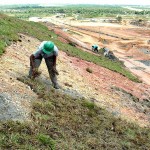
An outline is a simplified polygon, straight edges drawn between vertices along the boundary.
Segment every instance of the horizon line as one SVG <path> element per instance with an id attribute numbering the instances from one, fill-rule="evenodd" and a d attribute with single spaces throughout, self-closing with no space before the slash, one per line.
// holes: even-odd
<path id="1" fill-rule="evenodd" d="M 19 5 L 120 5 L 121 7 L 121 5 L 136 6 L 150 6 L 150 4 L 146 5 L 148 4 L 114 4 L 116 3 L 112 4 L 93 4 L 95 3 L 91 4 L 87 4 L 81 3 L 76 4 L 68 3 L 58 3 L 60 4 L 56 3 L 21 3 L 15 4 L 16 3 L 12 4 L 0 4 L 0 6 L 4 6 Z"/>

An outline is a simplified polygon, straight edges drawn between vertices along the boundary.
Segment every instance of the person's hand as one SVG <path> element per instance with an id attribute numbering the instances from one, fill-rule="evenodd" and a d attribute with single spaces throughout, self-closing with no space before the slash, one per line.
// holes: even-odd
<path id="1" fill-rule="evenodd" d="M 32 74 L 33 78 L 37 77 L 42 73 L 40 72 L 39 72 L 37 68 L 33 68 L 32 70 Z"/>

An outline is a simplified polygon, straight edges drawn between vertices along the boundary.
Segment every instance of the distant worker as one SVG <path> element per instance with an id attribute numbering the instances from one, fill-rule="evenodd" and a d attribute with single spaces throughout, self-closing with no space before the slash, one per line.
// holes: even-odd
<path id="1" fill-rule="evenodd" d="M 98 46 L 96 45 L 92 45 L 92 51 L 97 52 L 98 52 Z"/>
<path id="2" fill-rule="evenodd" d="M 45 59 L 45 61 L 49 74 L 51 80 L 54 88 L 57 89 L 59 89 L 59 85 L 58 84 L 56 75 L 58 75 L 58 71 L 56 69 L 56 61 L 58 54 L 58 49 L 54 44 L 53 42 L 49 41 L 43 41 L 38 48 L 37 51 L 30 56 L 30 66 L 29 77 L 34 79 L 36 77 L 39 75 L 38 69 L 41 63 L 43 58 Z"/>
<path id="3" fill-rule="evenodd" d="M 107 57 L 109 56 L 109 49 L 105 47 L 103 49 L 104 52 L 104 56 Z"/>

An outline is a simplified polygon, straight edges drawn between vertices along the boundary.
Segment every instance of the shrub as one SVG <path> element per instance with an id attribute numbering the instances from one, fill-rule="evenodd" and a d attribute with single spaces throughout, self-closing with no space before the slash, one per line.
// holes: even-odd
<path id="1" fill-rule="evenodd" d="M 92 73 L 93 72 L 92 69 L 88 68 L 86 68 L 86 70 L 87 72 Z"/>

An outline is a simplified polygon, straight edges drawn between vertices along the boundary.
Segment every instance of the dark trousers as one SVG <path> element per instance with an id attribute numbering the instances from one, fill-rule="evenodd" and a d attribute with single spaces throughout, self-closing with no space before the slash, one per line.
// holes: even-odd
<path id="1" fill-rule="evenodd" d="M 49 74 L 51 81 L 54 86 L 58 84 L 57 82 L 57 78 L 55 73 L 52 68 L 53 66 L 53 60 L 49 59 L 45 59 L 45 61 Z M 35 67 L 38 69 L 39 68 L 42 61 L 42 59 L 35 59 Z M 29 77 L 32 77 L 32 67 L 30 67 L 29 73 Z"/>

